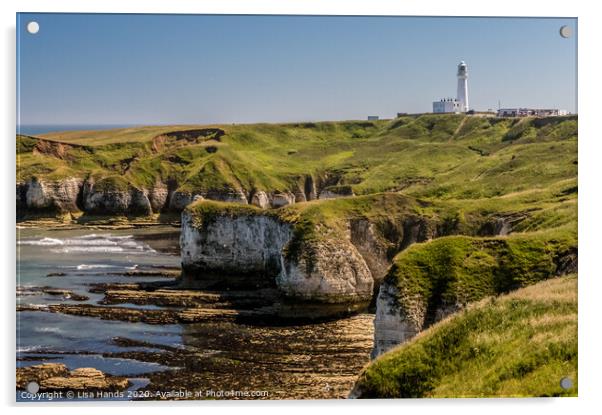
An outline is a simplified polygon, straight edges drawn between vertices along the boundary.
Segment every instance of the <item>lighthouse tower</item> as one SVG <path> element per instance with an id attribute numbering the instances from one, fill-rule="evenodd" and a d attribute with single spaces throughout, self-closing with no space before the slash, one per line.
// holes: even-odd
<path id="1" fill-rule="evenodd" d="M 469 110 L 468 93 L 467 81 L 468 75 L 467 65 L 463 60 L 458 64 L 457 79 L 458 77 L 457 92 L 457 101 L 459 102 L 460 112 L 466 112 Z"/>

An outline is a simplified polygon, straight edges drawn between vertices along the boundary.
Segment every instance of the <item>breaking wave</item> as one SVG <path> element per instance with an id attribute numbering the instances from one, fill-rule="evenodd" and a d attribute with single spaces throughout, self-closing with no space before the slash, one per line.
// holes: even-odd
<path id="1" fill-rule="evenodd" d="M 61 328 L 52 326 L 47 326 L 43 327 L 38 327 L 34 328 L 35 333 L 36 332 L 43 333 L 63 333 L 63 331 Z"/>
<path id="2" fill-rule="evenodd" d="M 132 235 L 118 236 L 110 234 L 91 234 L 82 236 L 61 239 L 45 237 L 36 239 L 25 239 L 18 241 L 18 245 L 27 246 L 36 246 L 51 247 L 50 251 L 56 253 L 110 253 L 132 255 L 130 254 L 151 253 L 155 253 L 154 249 L 142 242 L 135 240 Z"/>
<path id="3" fill-rule="evenodd" d="M 62 245 L 63 243 L 60 239 L 50 238 L 45 237 L 45 238 L 34 240 L 36 239 L 27 239 L 18 241 L 18 245 L 44 246 L 51 246 Z"/>
<path id="4" fill-rule="evenodd" d="M 114 268 L 118 268 L 118 266 L 106 264 L 81 264 L 76 266 L 77 271 L 78 270 L 84 270 L 99 269 Z"/>
<path id="5" fill-rule="evenodd" d="M 42 348 L 41 347 L 40 345 L 33 345 L 31 346 L 25 346 L 17 347 L 16 350 L 17 353 L 22 353 L 33 352 Z"/>

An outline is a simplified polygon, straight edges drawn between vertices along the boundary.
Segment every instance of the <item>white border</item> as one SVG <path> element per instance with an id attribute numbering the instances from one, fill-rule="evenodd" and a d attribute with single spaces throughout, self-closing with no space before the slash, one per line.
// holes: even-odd
<path id="1" fill-rule="evenodd" d="M 593 1 L 541 1 L 507 0 L 502 2 L 433 0 L 370 0 L 322 1 L 274 0 L 207 0 L 203 1 L 181 0 L 93 0 L 81 1 L 3 0 L 0 4 L 3 31 L 1 77 L 4 95 L 1 101 L 3 121 L 1 184 L 0 192 L 6 199 L 0 206 L 4 224 L 2 257 L 3 327 L 6 331 L 2 342 L 1 400 L 9 411 L 52 414 L 74 413 L 99 414 L 117 410 L 122 404 L 114 403 L 91 406 L 73 405 L 14 405 L 14 359 L 15 315 L 14 311 L 15 233 L 14 223 L 15 209 L 13 198 L 15 171 L 14 135 L 15 129 L 15 12 L 24 12 L 214 13 L 235 14 L 327 14 L 350 15 L 444 15 L 467 16 L 554 16 L 579 18 L 579 134 L 580 138 L 579 153 L 579 224 L 580 258 L 579 301 L 579 399 L 432 400 L 340 402 L 336 401 L 255 402 L 136 403 L 128 405 L 128 410 L 143 411 L 147 414 L 164 414 L 168 406 L 177 406 L 173 410 L 196 413 L 233 412 L 280 413 L 295 414 L 318 410 L 341 411 L 352 413 L 395 411 L 414 411 L 422 413 L 505 414 L 509 412 L 586 413 L 602 407 L 601 368 L 599 355 L 602 350 L 598 298 L 602 290 L 602 279 L 597 271 L 598 238 L 602 236 L 600 194 L 602 190 L 596 178 L 602 177 L 599 167 L 601 163 L 602 122 L 599 118 L 601 89 L 599 72 L 601 65 L 598 40 L 602 38 L 599 16 L 595 11 Z"/>

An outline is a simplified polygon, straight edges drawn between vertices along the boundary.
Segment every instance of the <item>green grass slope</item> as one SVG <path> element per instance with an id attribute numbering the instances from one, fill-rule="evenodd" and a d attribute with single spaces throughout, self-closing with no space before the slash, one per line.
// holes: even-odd
<path id="1" fill-rule="evenodd" d="M 443 237 L 427 242 L 413 245 L 398 254 L 393 260 L 393 264 L 384 281 L 398 288 L 397 301 L 403 312 L 420 328 L 428 327 L 436 318 L 437 312 L 442 308 L 463 306 L 487 296 L 508 292 L 562 274 L 576 270 L 577 250 L 577 235 L 572 227 L 526 233 L 516 233 L 506 237 L 489 237 L 451 236 Z"/>
<path id="2" fill-rule="evenodd" d="M 23 181 L 33 177 L 56 180 L 74 176 L 99 179 L 121 176 L 127 183 L 147 188 L 158 182 L 174 182 L 183 190 L 231 189 L 279 191 L 303 188 L 304 177 L 311 176 L 320 187 L 346 186 L 359 195 L 403 190 L 407 194 L 429 199 L 481 199 L 546 188 L 577 179 L 577 116 L 564 117 L 513 119 L 484 118 L 459 115 L 425 115 L 403 117 L 390 121 L 350 121 L 314 123 L 143 127 L 101 131 L 57 132 L 37 138 L 17 136 L 18 165 L 17 180 Z M 210 132 L 219 128 L 223 133 Z"/>
<path id="3" fill-rule="evenodd" d="M 365 398 L 458 397 L 577 396 L 577 276 L 573 275 L 549 280 L 518 290 L 507 295 L 486 299 L 438 323 L 406 343 L 379 357 L 362 372 L 354 390 Z M 574 386 L 566 391 L 560 385 L 560 380 L 565 377 L 572 379 Z"/>

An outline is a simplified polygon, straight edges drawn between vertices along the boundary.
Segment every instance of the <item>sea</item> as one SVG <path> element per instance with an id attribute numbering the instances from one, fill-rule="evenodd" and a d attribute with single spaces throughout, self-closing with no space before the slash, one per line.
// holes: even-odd
<path id="1" fill-rule="evenodd" d="M 90 298 L 77 304 L 96 304 L 104 295 L 87 292 L 92 283 L 133 282 L 131 278 L 119 274 L 127 271 L 148 269 L 153 266 L 178 267 L 181 259 L 174 253 L 161 252 L 139 239 L 151 229 L 105 231 L 84 229 L 57 230 L 26 228 L 17 230 L 17 289 L 26 295 L 17 295 L 17 305 L 26 304 L 40 307 L 66 302 L 56 296 L 35 292 L 36 288 L 45 287 L 64 288 Z M 128 375 L 132 383 L 132 388 L 140 388 L 147 383 L 141 374 L 167 369 L 159 364 L 134 360 L 102 357 L 104 353 L 124 351 L 112 341 L 116 337 L 121 337 L 177 347 L 181 344 L 182 330 L 179 325 L 152 325 L 36 311 L 19 311 L 17 315 L 16 347 L 17 367 L 26 366 L 47 362 L 64 363 L 71 369 L 82 367 L 93 367 L 113 375 Z M 162 280 L 162 277 L 137 277 L 134 282 Z M 145 348 L 134 348 L 128 347 L 127 351 L 150 351 Z M 122 304 L 127 307 L 152 308 L 130 304 Z M 17 400 L 29 400 L 22 399 L 17 391 Z M 174 233 L 169 229 L 165 229 L 165 233 Z M 161 231 L 153 227 L 152 232 Z M 28 295 L 27 290 L 34 290 Z"/>
<path id="2" fill-rule="evenodd" d="M 270 399 L 310 398 L 315 399 L 343 398 L 348 395 L 362 367 L 368 362 L 373 340 L 373 314 L 362 314 L 339 319 L 308 323 L 286 322 L 269 323 L 244 321 L 212 320 L 186 324 L 151 324 L 104 319 L 44 311 L 51 304 L 92 304 L 102 306 L 103 294 L 90 292 L 91 285 L 99 283 L 126 283 L 165 280 L 165 277 L 133 276 L 131 272 L 180 267 L 178 240 L 179 228 L 163 225 L 149 227 L 105 230 L 86 226 L 63 228 L 17 227 L 17 305 L 24 305 L 28 311 L 18 311 L 16 315 L 16 366 L 21 367 L 50 362 L 63 363 L 70 369 L 92 367 L 109 374 L 128 377 L 131 387 L 123 398 L 109 397 L 103 400 L 132 399 L 132 394 L 153 391 L 189 390 L 202 391 L 267 391 Z M 90 299 L 83 301 L 76 301 L 45 293 L 42 289 L 48 287 L 66 289 Z M 177 351 L 174 356 L 186 356 L 176 362 L 154 357 L 166 347 Z M 141 305 L 124 303 L 117 306 L 149 310 L 161 307 L 151 304 Z M 24 391 L 16 390 L 16 401 L 31 401 Z M 127 345 L 116 338 L 134 340 Z"/>

